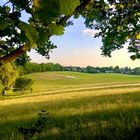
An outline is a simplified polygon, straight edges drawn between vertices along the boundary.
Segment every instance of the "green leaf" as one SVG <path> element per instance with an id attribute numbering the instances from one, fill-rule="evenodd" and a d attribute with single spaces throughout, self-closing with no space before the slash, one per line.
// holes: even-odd
<path id="1" fill-rule="evenodd" d="M 59 12 L 61 13 L 59 14 L 63 14 L 68 15 L 72 13 L 79 4 L 80 6 L 80 1 L 78 0 L 58 0 L 60 8 Z"/>
<path id="2" fill-rule="evenodd" d="M 37 48 L 37 44 L 34 42 L 30 40 L 26 40 L 25 44 L 26 42 L 26 47 L 33 48 Z"/>
<path id="3" fill-rule="evenodd" d="M 27 26 L 25 30 L 25 34 L 30 41 L 35 42 L 37 41 L 39 37 L 38 33 L 35 28 L 31 26 Z"/>
<path id="4" fill-rule="evenodd" d="M 32 42 L 36 43 L 36 42 L 39 38 L 39 34 L 37 30 L 32 26 L 23 22 L 20 22 L 19 27 L 22 31 L 24 31 L 27 38 Z"/>
<path id="5" fill-rule="evenodd" d="M 0 30 L 3 30 L 8 26 L 8 22 L 6 21 L 2 18 L 0 18 Z"/>
<path id="6" fill-rule="evenodd" d="M 42 21 L 47 23 L 53 20 L 53 18 L 58 16 L 59 14 L 59 4 L 57 0 L 40 0 L 42 1 L 38 0 L 34 0 L 33 7 L 33 14 L 35 19 Z"/>
<path id="7" fill-rule="evenodd" d="M 106 3 L 105 10 L 109 10 L 110 8 L 111 7 L 107 4 Z"/>
<path id="8" fill-rule="evenodd" d="M 123 30 L 123 26 L 117 26 L 117 29 L 118 31 Z"/>
<path id="9" fill-rule="evenodd" d="M 78 0 L 40 0 L 42 1 L 38 0 L 34 0 L 33 7 L 33 12 L 34 18 L 36 18 L 38 20 L 45 22 L 49 22 L 53 20 L 54 20 L 54 18 L 59 16 L 62 15 L 67 15 L 73 12 L 75 9 L 80 3 L 80 1 Z"/>
<path id="10" fill-rule="evenodd" d="M 24 37 L 25 40 L 27 36 L 27 40 L 25 41 L 27 45 L 33 48 L 36 48 L 37 47 L 36 43 L 39 38 L 39 34 L 37 30 L 32 26 L 26 23 L 22 22 L 20 22 L 18 27 L 20 28 L 18 29 L 22 29 L 20 30 L 24 32 L 26 37 Z M 24 35 L 23 32 L 22 35 Z"/>
<path id="11" fill-rule="evenodd" d="M 37 42 L 38 46 L 40 47 L 44 46 L 45 42 L 47 42 L 49 38 L 49 34 L 48 31 L 47 31 L 43 29 L 38 29 L 39 34 L 39 38 Z"/>
<path id="12" fill-rule="evenodd" d="M 62 35 L 64 32 L 64 27 L 63 26 L 59 26 L 55 24 L 51 24 L 49 27 L 49 30 L 51 34 L 58 35 Z"/>
<path id="13" fill-rule="evenodd" d="M 136 36 L 136 39 L 140 39 L 140 34 L 139 32 Z"/>

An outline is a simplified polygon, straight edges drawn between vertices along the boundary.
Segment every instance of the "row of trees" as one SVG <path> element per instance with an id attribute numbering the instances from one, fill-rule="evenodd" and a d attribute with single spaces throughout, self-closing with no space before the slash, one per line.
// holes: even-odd
<path id="1" fill-rule="evenodd" d="M 63 71 L 64 69 L 65 68 L 61 65 L 57 63 L 58 64 L 50 63 L 43 63 L 39 64 L 37 63 L 28 62 L 23 66 L 25 67 L 21 67 L 23 71 L 22 70 L 23 74 L 27 74 L 37 72 L 54 71 Z"/>
<path id="2" fill-rule="evenodd" d="M 118 66 L 112 67 L 114 66 L 104 67 L 95 67 L 91 66 L 83 67 L 67 66 L 63 66 L 58 63 L 54 64 L 55 63 L 42 63 L 40 64 L 31 62 L 29 59 L 28 61 L 25 62 L 27 63 L 22 63 L 25 65 L 21 65 L 19 66 L 18 64 L 18 66 L 20 69 L 21 75 L 37 72 L 55 71 L 75 71 L 79 72 L 94 73 L 117 73 L 132 74 L 139 75 L 140 73 L 140 67 L 133 68 L 127 67 L 123 67 L 123 68 Z"/>
<path id="3" fill-rule="evenodd" d="M 91 67 L 93 66 L 81 67 L 67 66 L 63 66 L 57 63 L 56 64 L 52 63 L 40 63 L 42 64 L 35 63 L 28 61 L 24 64 L 24 65 L 19 67 L 20 69 L 21 75 L 37 72 L 55 71 L 75 71 L 79 72 L 94 73 L 118 73 L 131 74 L 135 74 L 139 75 L 140 73 L 140 67 L 133 68 L 127 67 L 123 67 L 123 68 L 118 66 L 112 67 L 114 66 L 104 67 Z"/>
<path id="4" fill-rule="evenodd" d="M 119 73 L 128 74 L 132 74 L 139 75 L 140 73 L 140 67 L 133 68 L 127 67 L 121 68 L 118 66 L 112 67 L 114 66 L 106 67 L 96 67 L 88 66 L 85 68 L 79 67 L 75 67 L 69 66 L 71 67 L 65 67 L 65 70 L 68 71 L 75 71 L 79 72 L 94 73 Z"/>

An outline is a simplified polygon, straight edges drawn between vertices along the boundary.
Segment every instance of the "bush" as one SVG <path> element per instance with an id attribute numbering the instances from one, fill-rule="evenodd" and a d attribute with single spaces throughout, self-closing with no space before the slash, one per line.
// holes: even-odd
<path id="1" fill-rule="evenodd" d="M 15 66 L 10 63 L 6 64 L 2 64 L 4 65 L 0 66 L 0 85 L 2 85 L 2 95 L 5 95 L 5 91 L 9 90 L 12 86 L 15 81 L 17 76 L 18 76 L 18 71 L 17 71 Z"/>
<path id="2" fill-rule="evenodd" d="M 16 79 L 14 87 L 15 91 L 20 91 L 22 93 L 26 92 L 24 91 L 26 90 L 28 90 L 32 91 L 33 89 L 32 88 L 34 81 L 34 80 L 29 78 L 23 77 L 19 78 Z"/>

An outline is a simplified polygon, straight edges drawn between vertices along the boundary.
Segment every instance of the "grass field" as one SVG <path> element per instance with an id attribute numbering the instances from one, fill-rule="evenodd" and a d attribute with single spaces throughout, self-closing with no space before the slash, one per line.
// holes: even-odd
<path id="1" fill-rule="evenodd" d="M 35 135 L 32 139 L 35 140 L 56 140 L 95 140 L 109 140 L 107 139 L 116 140 L 138 139 L 133 137 L 140 133 L 140 76 L 125 75 L 119 74 L 89 74 L 73 72 L 48 72 L 44 73 L 37 73 L 26 75 L 35 79 L 34 89 L 32 93 L 27 94 L 23 95 L 10 96 L 6 96 L 0 99 L 0 140 L 22 140 L 23 138 L 21 134 L 17 131 L 17 127 L 22 126 L 26 127 L 31 126 L 36 119 L 38 112 L 42 109 L 47 110 L 50 114 L 50 122 L 40 134 Z"/>

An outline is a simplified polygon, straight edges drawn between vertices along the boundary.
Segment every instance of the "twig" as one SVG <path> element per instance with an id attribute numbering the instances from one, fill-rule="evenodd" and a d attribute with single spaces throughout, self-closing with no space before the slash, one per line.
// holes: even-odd
<path id="1" fill-rule="evenodd" d="M 7 2 L 3 5 L 3 7 L 9 3 L 11 1 L 9 1 Z"/>

